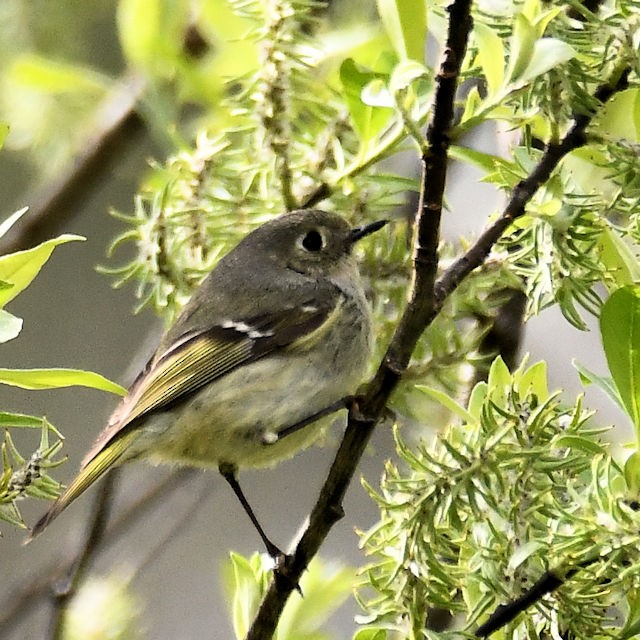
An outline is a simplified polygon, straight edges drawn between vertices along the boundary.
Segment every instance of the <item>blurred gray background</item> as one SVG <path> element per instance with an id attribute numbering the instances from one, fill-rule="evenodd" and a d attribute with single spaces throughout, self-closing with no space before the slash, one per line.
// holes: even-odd
<path id="1" fill-rule="evenodd" d="M 49 235 L 67 232 L 85 235 L 88 241 L 60 246 L 33 284 L 7 308 L 25 320 L 23 332 L 15 341 L 2 345 L 2 367 L 35 367 L 62 366 L 92 370 L 125 384 L 142 364 L 159 331 L 159 323 L 150 313 L 132 314 L 135 303 L 132 287 L 113 291 L 110 277 L 95 272 L 96 264 L 104 264 L 107 245 L 123 226 L 107 213 L 110 208 L 132 211 L 132 199 L 150 156 L 162 160 L 165 152 L 144 134 L 118 152 L 117 160 L 82 201 L 74 203 L 65 222 Z M 95 568 L 97 573 L 132 572 L 132 589 L 141 596 L 143 628 L 148 639 L 232 638 L 225 595 L 220 586 L 219 569 L 232 549 L 247 554 L 261 549 L 260 542 L 228 487 L 216 473 L 203 473 L 164 500 L 161 508 L 147 515 L 117 546 L 101 556 Z M 327 446 L 310 449 L 273 470 L 242 473 L 241 481 L 264 526 L 274 540 L 285 546 L 297 531 L 314 502 L 335 449 L 338 432 Z M 56 473 L 60 479 L 68 481 L 118 399 L 89 389 L 28 392 L 3 386 L 0 390 L 0 409 L 47 416 L 66 435 L 65 451 L 70 461 Z M 95 488 L 75 504 L 30 546 L 22 547 L 23 533 L 3 524 L 0 541 L 0 602 L 7 602 L 30 577 L 41 576 L 52 557 L 64 558 L 78 546 Z M 556 312 L 548 312 L 528 323 L 524 348 L 533 360 L 548 359 L 551 386 L 564 388 L 571 397 L 581 388 L 570 361 L 574 357 L 596 371 L 605 372 L 597 331 L 581 333 L 570 327 Z M 500 205 L 500 197 L 490 185 L 479 184 L 473 170 L 455 164 L 450 172 L 445 234 L 449 239 L 479 231 L 488 213 Z M 375 521 L 376 509 L 357 481 L 350 489 L 345 504 L 346 517 L 333 529 L 321 556 L 357 565 L 363 562 L 354 528 L 365 529 Z M 42 180 L 21 151 L 0 151 L 1 219 L 31 202 Z M 115 75 L 121 71 L 112 13 L 103 7 L 99 23 L 94 15 L 88 25 L 87 62 Z M 167 471 L 135 463 L 122 471 L 115 511 L 140 495 Z M 375 486 L 386 458 L 394 456 L 389 431 L 379 427 L 360 470 Z M 3 640 L 44 637 L 49 612 L 46 604 L 31 611 L 13 631 L 0 630 Z M 617 423 L 618 433 L 631 434 L 623 419 L 597 390 L 588 392 L 587 406 L 600 409 L 600 423 Z M 207 495 L 182 529 L 163 543 L 175 520 L 202 490 Z M 339 637 L 350 637 L 356 605 L 351 602 L 333 622 Z M 31 524 L 44 512 L 45 503 L 23 502 L 24 515 Z"/>

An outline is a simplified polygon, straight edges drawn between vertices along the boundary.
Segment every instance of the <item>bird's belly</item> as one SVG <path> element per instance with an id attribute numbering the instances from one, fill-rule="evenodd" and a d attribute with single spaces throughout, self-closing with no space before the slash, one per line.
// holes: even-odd
<path id="1" fill-rule="evenodd" d="M 345 376 L 344 361 L 340 362 L 340 375 L 329 367 L 322 371 L 317 362 L 306 362 L 307 354 L 268 357 L 240 368 L 207 386 L 186 402 L 170 410 L 151 415 L 143 424 L 144 456 L 155 462 L 165 462 L 207 467 L 218 466 L 221 462 L 230 463 L 240 467 L 268 466 L 313 443 L 321 434 L 324 426 L 331 420 L 319 420 L 271 444 L 268 443 L 279 431 L 321 411 L 345 396 L 354 393 L 365 365 L 366 348 L 361 348 L 350 362 Z"/>

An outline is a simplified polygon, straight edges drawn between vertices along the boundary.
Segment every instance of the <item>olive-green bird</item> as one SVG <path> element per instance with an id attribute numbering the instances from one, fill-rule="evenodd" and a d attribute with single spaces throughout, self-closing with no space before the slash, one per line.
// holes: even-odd
<path id="1" fill-rule="evenodd" d="M 246 236 L 205 278 L 111 417 L 107 425 L 83 461 L 79 473 L 30 533 L 33 539 L 74 500 L 112 467 L 137 458 L 159 463 L 218 468 L 243 500 L 235 475 L 237 468 L 269 466 L 312 443 L 320 431 L 314 419 L 357 390 L 370 354 L 371 318 L 352 248 L 357 241 L 384 226 L 385 220 L 352 229 L 339 215 L 317 210 L 300 210 L 272 219 Z M 278 551 L 257 528 L 271 554 Z"/>

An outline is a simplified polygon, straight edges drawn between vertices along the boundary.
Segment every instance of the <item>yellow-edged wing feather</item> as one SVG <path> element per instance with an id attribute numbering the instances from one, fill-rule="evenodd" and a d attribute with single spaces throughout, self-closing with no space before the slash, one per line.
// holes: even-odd
<path id="1" fill-rule="evenodd" d="M 298 305 L 275 316 L 271 314 L 235 323 L 230 322 L 205 331 L 187 332 L 167 348 L 156 353 L 130 389 L 128 394 L 114 412 L 108 424 L 84 459 L 79 473 L 50 509 L 33 528 L 29 539 L 34 538 L 74 500 L 119 460 L 137 437 L 136 420 L 153 411 L 164 409 L 188 397 L 198 389 L 238 367 L 254 361 L 275 350 L 286 347 L 317 330 L 336 315 L 341 303 L 327 297 L 324 305 L 310 303 Z"/>
<path id="2" fill-rule="evenodd" d="M 74 500 L 115 464 L 129 445 L 138 435 L 132 430 L 110 446 L 101 451 L 83 468 L 46 513 L 36 524 L 32 529 L 26 543 L 37 536 Z"/>

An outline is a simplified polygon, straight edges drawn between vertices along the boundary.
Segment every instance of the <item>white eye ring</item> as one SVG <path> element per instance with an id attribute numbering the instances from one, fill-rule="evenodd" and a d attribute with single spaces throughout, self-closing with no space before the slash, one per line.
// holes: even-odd
<path id="1" fill-rule="evenodd" d="M 325 241 L 324 237 L 320 231 L 316 229 L 309 229 L 304 235 L 299 238 L 298 244 L 306 251 L 312 253 L 316 253 L 322 250 L 325 246 Z"/>

